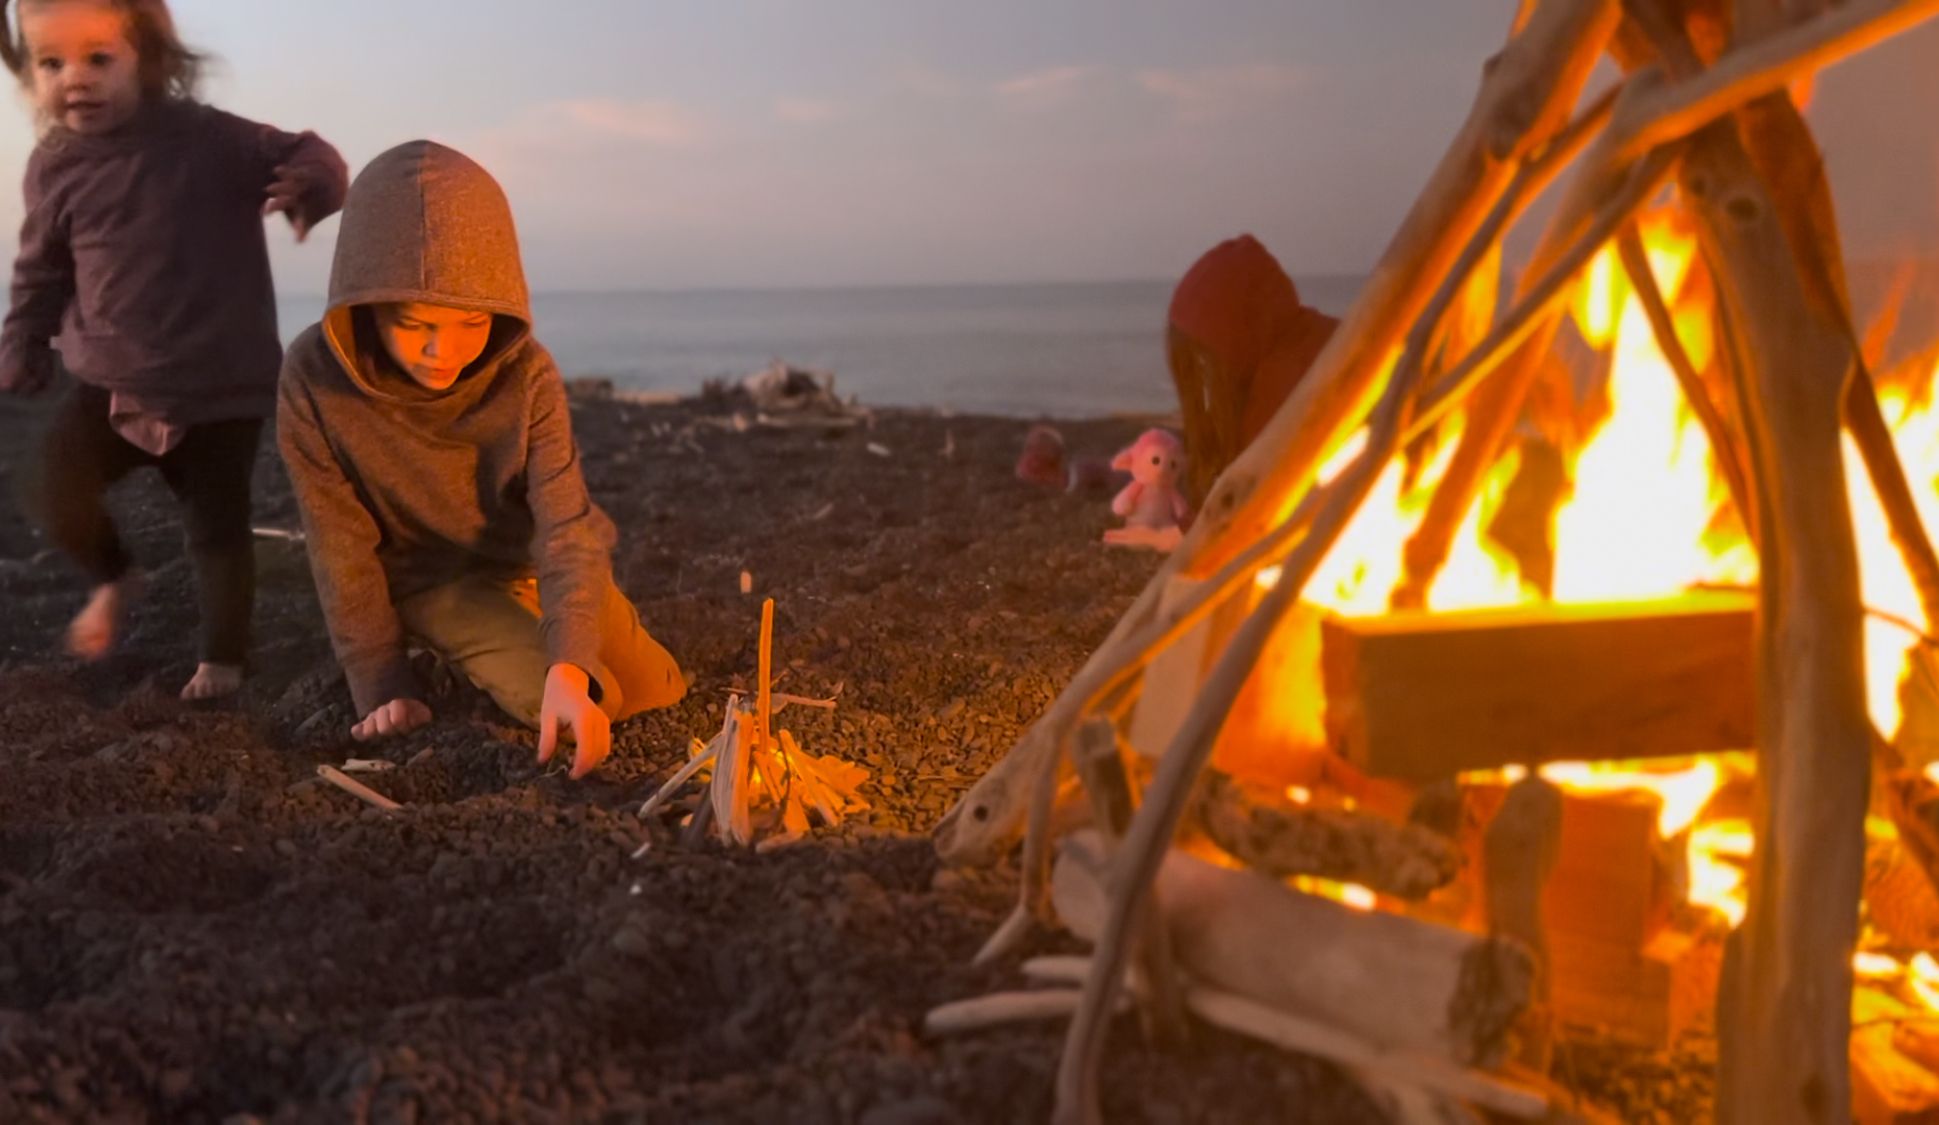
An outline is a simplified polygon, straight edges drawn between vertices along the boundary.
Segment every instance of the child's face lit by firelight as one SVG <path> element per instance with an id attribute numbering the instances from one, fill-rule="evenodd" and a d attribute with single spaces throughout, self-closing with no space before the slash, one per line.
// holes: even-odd
<path id="1" fill-rule="evenodd" d="M 44 117 L 82 135 L 108 133 L 126 123 L 139 107 L 142 96 L 137 52 L 130 41 L 127 15 L 112 5 L 95 0 L 44 0 L 22 6 L 19 18 L 32 70 L 33 96 Z"/>
<path id="2" fill-rule="evenodd" d="M 417 384 L 431 390 L 444 390 L 453 385 L 466 368 L 482 354 L 489 340 L 493 318 L 487 313 L 415 302 L 380 306 L 375 313 L 380 337 L 391 359 Z"/>

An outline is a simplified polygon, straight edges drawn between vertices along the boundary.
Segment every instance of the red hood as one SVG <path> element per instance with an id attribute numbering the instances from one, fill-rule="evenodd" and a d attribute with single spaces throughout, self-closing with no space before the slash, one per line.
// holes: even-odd
<path id="1" fill-rule="evenodd" d="M 1236 371 L 1251 371 L 1284 335 L 1300 323 L 1302 307 L 1294 283 L 1264 246 L 1249 234 L 1219 243 L 1190 267 L 1175 289 L 1168 317 L 1171 324 Z"/>

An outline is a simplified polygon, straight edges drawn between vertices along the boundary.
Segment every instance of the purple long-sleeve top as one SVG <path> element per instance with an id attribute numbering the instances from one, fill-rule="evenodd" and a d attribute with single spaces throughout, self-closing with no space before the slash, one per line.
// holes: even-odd
<path id="1" fill-rule="evenodd" d="M 85 136 L 58 129 L 42 140 L 29 158 L 24 184 L 26 210 L 13 274 L 11 306 L 0 331 L 0 388 L 25 386 L 52 347 L 75 378 L 113 392 L 116 415 L 133 414 L 172 428 L 232 418 L 265 417 L 273 413 L 282 354 L 262 209 L 280 166 L 302 185 L 297 211 L 310 226 L 339 210 L 347 188 L 347 168 L 335 149 L 312 133 L 288 133 L 193 101 L 171 100 L 145 105 L 129 123 L 111 133 Z"/>

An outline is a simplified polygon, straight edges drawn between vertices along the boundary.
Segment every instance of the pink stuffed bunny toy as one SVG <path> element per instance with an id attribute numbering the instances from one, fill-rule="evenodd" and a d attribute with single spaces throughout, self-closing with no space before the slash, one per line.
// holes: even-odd
<path id="1" fill-rule="evenodd" d="M 1169 431 L 1155 428 L 1146 431 L 1130 446 L 1120 452 L 1112 462 L 1112 468 L 1130 473 L 1133 478 L 1112 501 L 1112 511 L 1126 520 L 1127 528 L 1169 529 L 1181 526 L 1190 515 L 1189 505 L 1178 485 L 1185 459 L 1181 441 Z"/>

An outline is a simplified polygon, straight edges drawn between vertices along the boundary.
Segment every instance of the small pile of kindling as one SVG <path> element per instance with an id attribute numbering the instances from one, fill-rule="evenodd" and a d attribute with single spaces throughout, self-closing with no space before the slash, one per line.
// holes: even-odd
<path id="1" fill-rule="evenodd" d="M 664 806 L 690 781 L 704 779 L 688 822 L 690 840 L 710 831 L 722 842 L 768 848 L 795 842 L 810 831 L 812 814 L 824 827 L 839 824 L 844 817 L 869 807 L 857 790 L 870 776 L 865 768 L 832 756 L 815 756 L 804 752 L 789 731 L 774 729 L 773 716 L 790 704 L 832 708 L 835 702 L 776 695 L 770 690 L 774 601 L 768 598 L 762 608 L 756 696 L 751 700 L 739 694 L 729 696 L 723 726 L 711 742 L 692 741 L 690 760 L 640 807 L 642 819 Z M 650 850 L 650 841 L 635 852 L 636 857 Z"/>

